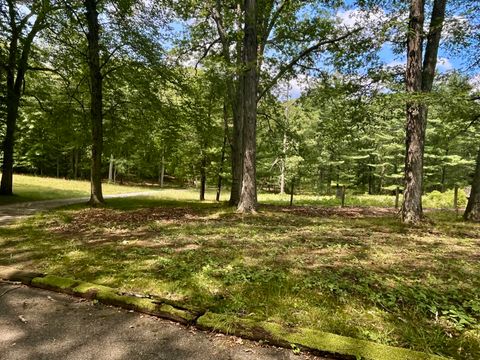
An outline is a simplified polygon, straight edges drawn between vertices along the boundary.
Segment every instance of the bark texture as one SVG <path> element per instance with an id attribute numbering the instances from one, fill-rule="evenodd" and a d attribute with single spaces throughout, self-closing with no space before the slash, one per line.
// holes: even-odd
<path id="1" fill-rule="evenodd" d="M 445 16 L 446 0 L 435 0 L 430 23 L 425 54 L 426 58 L 422 59 L 424 14 L 425 0 L 411 0 L 410 15 L 408 31 L 407 48 L 406 91 L 413 94 L 430 92 L 432 89 L 442 28 Z M 427 106 L 419 101 L 410 101 L 407 106 L 405 174 L 405 183 L 404 198 L 401 214 L 403 223 L 416 223 L 422 220 L 423 215 L 422 202 L 424 149 L 428 110 Z"/>
<path id="2" fill-rule="evenodd" d="M 476 161 L 476 166 L 472 182 L 470 195 L 468 201 L 466 209 L 463 218 L 468 221 L 475 221 L 480 222 L 480 146 L 479 148 Z"/>
<path id="3" fill-rule="evenodd" d="M 102 174 L 101 174 L 103 142 L 103 99 L 102 84 L 103 80 L 101 70 L 99 55 L 100 50 L 99 45 L 99 33 L 100 29 L 98 19 L 97 0 L 85 0 L 86 17 L 88 30 L 87 36 L 88 44 L 88 63 L 90 79 L 91 111 L 92 153 L 91 166 L 91 194 L 89 203 L 93 206 L 98 206 L 104 204 L 102 189 Z"/>
<path id="4" fill-rule="evenodd" d="M 244 90 L 244 108 L 243 141 L 244 145 L 242 189 L 238 206 L 238 211 L 244 213 L 256 211 L 257 205 L 256 174 L 256 127 L 257 105 L 257 50 L 256 15 L 256 0 L 245 0 L 245 16 L 244 39 L 244 59 L 245 67 Z"/>

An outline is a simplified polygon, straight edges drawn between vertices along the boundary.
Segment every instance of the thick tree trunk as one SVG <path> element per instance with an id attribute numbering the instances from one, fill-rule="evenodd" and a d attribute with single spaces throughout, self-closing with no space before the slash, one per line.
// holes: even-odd
<path id="1" fill-rule="evenodd" d="M 463 216 L 465 220 L 471 221 L 475 221 L 480 222 L 480 146 L 479 148 L 476 161 L 476 166 L 474 174 L 472 181 L 471 190 L 467 205 L 465 212 Z"/>
<path id="2" fill-rule="evenodd" d="M 44 2 L 41 7 L 37 9 L 35 20 L 24 38 L 21 38 L 22 33 L 29 22 L 27 17 L 18 23 L 16 5 L 13 0 L 7 0 L 9 18 L 9 26 L 11 31 L 8 49 L 8 56 L 6 73 L 7 77 L 7 116 L 5 136 L 3 142 L 3 151 L 2 178 L 0 184 L 0 195 L 11 195 L 13 192 L 13 173 L 15 132 L 21 95 L 23 86 L 32 44 L 35 37 L 44 27 L 45 17 L 50 5 L 48 2 Z M 19 51 L 19 42 L 21 47 Z"/>
<path id="3" fill-rule="evenodd" d="M 408 31 L 407 54 L 406 91 L 413 94 L 421 92 L 427 93 L 432 90 L 441 33 L 445 15 L 446 0 L 435 0 L 430 24 L 425 55 L 422 67 L 422 57 L 424 13 L 425 0 L 411 0 L 410 17 Z M 401 213 L 402 221 L 406 223 L 417 223 L 422 219 L 423 163 L 425 138 L 428 110 L 427 106 L 418 101 L 411 101 L 407 105 L 406 147 L 405 170 L 405 181 L 404 200 Z"/>
<path id="4" fill-rule="evenodd" d="M 14 145 L 16 122 L 18 114 L 19 100 L 19 94 L 15 94 L 14 89 L 7 88 L 7 116 L 6 131 L 3 143 L 3 154 L 2 175 L 0 187 L 0 195 L 13 195 L 13 165 Z"/>
<path id="5" fill-rule="evenodd" d="M 236 61 L 237 69 L 236 82 L 232 79 L 229 90 L 232 99 L 233 131 L 231 145 L 232 177 L 231 192 L 229 202 L 229 206 L 238 206 L 242 189 L 243 175 L 244 147 L 243 140 L 244 114 L 244 109 L 245 105 L 244 101 L 244 82 L 245 78 L 243 70 L 243 58 L 244 56 L 242 42 L 237 40 L 236 45 L 236 53 L 237 51 Z M 240 7 L 237 10 L 239 15 L 241 12 Z"/>
<path id="6" fill-rule="evenodd" d="M 98 1 L 94 0 L 85 0 L 86 15 L 88 30 L 87 38 L 88 42 L 88 63 L 90 75 L 91 113 L 92 147 L 91 172 L 91 188 L 90 205 L 95 206 L 104 204 L 102 189 L 102 176 L 101 172 L 103 140 L 103 128 L 102 77 L 99 56 L 99 31 L 98 12 L 96 6 Z"/>
<path id="7" fill-rule="evenodd" d="M 423 169 L 423 153 L 425 133 L 425 120 L 422 107 L 418 102 L 408 102 L 406 110 L 407 115 L 406 134 L 405 182 L 404 198 L 401 215 L 403 223 L 416 223 L 420 221 L 422 216 L 422 205 L 421 201 L 422 191 Z M 422 36 L 424 20 L 424 1 L 420 0 L 412 0 L 410 8 L 410 17 L 408 29 L 407 56 L 406 83 L 406 91 L 413 94 L 420 92 L 422 80 L 422 52 L 423 40 Z"/>
<path id="8" fill-rule="evenodd" d="M 244 56 L 245 67 L 244 92 L 244 119 L 243 140 L 244 144 L 243 173 L 242 190 L 238 207 L 238 211 L 244 213 L 256 211 L 257 205 L 256 174 L 256 126 L 257 104 L 257 50 L 256 17 L 256 0 L 245 0 Z"/>

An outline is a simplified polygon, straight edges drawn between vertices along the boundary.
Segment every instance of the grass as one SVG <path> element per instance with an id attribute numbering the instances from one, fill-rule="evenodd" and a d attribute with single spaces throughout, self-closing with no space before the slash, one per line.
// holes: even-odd
<path id="1" fill-rule="evenodd" d="M 139 199 L 117 199 L 108 201 L 107 209 L 90 209 L 77 205 L 41 215 L 16 225 L 0 228 L 0 264 L 39 270 L 60 276 L 68 276 L 133 292 L 153 294 L 193 306 L 254 321 L 271 321 L 282 325 L 303 327 L 464 359 L 480 358 L 480 225 L 460 222 L 453 211 L 429 211 L 430 222 L 415 228 L 403 227 L 392 208 L 345 208 L 317 206 L 301 207 L 282 206 L 287 198 L 271 195 L 259 196 L 263 204 L 258 215 L 243 217 L 221 203 L 195 201 L 198 193 L 185 190 L 161 190 L 157 196 Z M 298 197 L 297 201 L 325 206 L 325 198 Z M 212 200 L 213 192 L 206 197 Z"/>
<path id="2" fill-rule="evenodd" d="M 4 196 L 0 197 L 0 205 L 10 204 L 20 202 L 70 198 L 87 197 L 90 193 L 90 181 L 69 180 L 43 177 L 14 174 L 14 195 L 6 197 Z M 149 190 L 144 187 L 137 187 L 107 184 L 103 184 L 104 195 L 144 191 Z"/>

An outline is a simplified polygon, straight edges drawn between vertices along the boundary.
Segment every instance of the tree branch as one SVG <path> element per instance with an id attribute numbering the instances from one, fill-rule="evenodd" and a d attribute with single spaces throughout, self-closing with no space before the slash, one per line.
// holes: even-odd
<path id="1" fill-rule="evenodd" d="M 208 54 L 213 46 L 221 41 L 221 39 L 220 38 L 216 38 L 212 43 L 208 45 L 204 51 L 203 55 L 199 58 L 195 65 L 195 69 L 196 71 L 199 64 Z"/>
<path id="2" fill-rule="evenodd" d="M 349 37 L 354 34 L 362 30 L 362 28 L 358 28 L 341 36 L 331 39 L 324 40 L 317 43 L 305 49 L 299 54 L 293 58 L 290 62 L 280 69 L 279 71 L 267 85 L 260 93 L 257 98 L 257 102 L 261 100 L 266 93 L 285 75 L 285 73 L 292 69 L 295 65 L 305 57 L 314 52 L 320 49 L 323 45 L 334 44 Z"/>

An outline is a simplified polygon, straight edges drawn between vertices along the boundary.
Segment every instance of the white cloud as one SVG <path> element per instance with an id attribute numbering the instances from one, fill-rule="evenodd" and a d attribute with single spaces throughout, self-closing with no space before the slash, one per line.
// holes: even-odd
<path id="1" fill-rule="evenodd" d="M 404 60 L 401 61 L 397 60 L 393 60 L 386 64 L 386 67 L 393 67 L 404 66 L 406 65 L 406 61 Z"/>
<path id="2" fill-rule="evenodd" d="M 470 78 L 469 83 L 472 87 L 472 92 L 480 92 L 480 74 L 477 74 Z"/>
<path id="3" fill-rule="evenodd" d="M 437 60 L 437 70 L 442 72 L 446 72 L 453 69 L 453 65 L 452 64 L 448 58 L 439 57 Z"/>
<path id="4" fill-rule="evenodd" d="M 349 10 L 343 11 L 339 11 L 336 16 L 340 24 L 344 25 L 349 29 L 354 29 L 358 27 L 362 27 L 365 29 L 369 29 L 373 31 L 378 25 L 384 23 L 387 19 L 386 14 L 383 9 L 379 8 L 371 11 L 367 11 L 356 9 Z"/>

